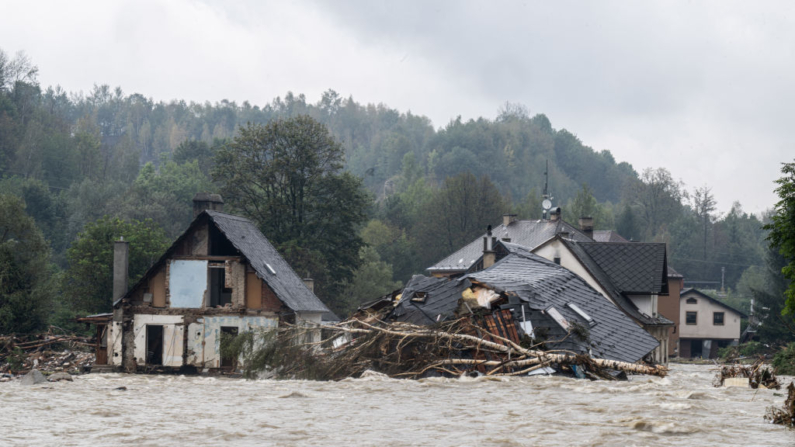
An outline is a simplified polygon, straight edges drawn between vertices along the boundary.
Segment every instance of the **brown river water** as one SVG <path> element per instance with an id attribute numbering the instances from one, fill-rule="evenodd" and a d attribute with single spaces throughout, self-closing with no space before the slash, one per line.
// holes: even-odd
<path id="1" fill-rule="evenodd" d="M 686 445 L 709 446 L 740 445 L 795 445 L 795 431 L 767 423 L 762 419 L 768 405 L 783 405 L 785 391 L 712 387 L 713 367 L 702 365 L 674 365 L 668 378 L 634 376 L 630 382 L 596 382 L 557 377 L 539 377 L 500 379 L 461 379 L 395 380 L 373 375 L 362 379 L 333 382 L 246 380 L 207 377 L 100 374 L 79 376 L 72 383 L 63 382 L 24 387 L 15 382 L 0 383 L 0 445 L 311 445 L 378 446 L 579 445 Z M 124 385 L 126 391 L 113 390 Z"/>

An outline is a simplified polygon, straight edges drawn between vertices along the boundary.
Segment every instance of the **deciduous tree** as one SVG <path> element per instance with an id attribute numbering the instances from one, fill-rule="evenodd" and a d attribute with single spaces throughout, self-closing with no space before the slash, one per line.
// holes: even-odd
<path id="1" fill-rule="evenodd" d="M 781 169 L 783 176 L 775 182 L 779 185 L 775 190 L 780 199 L 777 203 L 770 222 L 765 228 L 771 230 L 768 238 L 772 246 L 778 249 L 779 253 L 783 256 L 786 264 L 781 271 L 790 282 L 786 290 L 786 305 L 783 312 L 790 314 L 795 313 L 795 162 L 790 163 L 784 163 Z"/>
<path id="2" fill-rule="evenodd" d="M 273 121 L 266 125 L 248 125 L 239 129 L 239 135 L 217 153 L 213 179 L 221 184 L 223 197 L 232 207 L 256 221 L 266 236 L 280 248 L 296 270 L 302 273 L 307 270 L 315 277 L 320 293 L 328 298 L 336 298 L 344 284 L 352 279 L 353 273 L 360 264 L 359 251 L 363 244 L 357 229 L 366 221 L 366 212 L 370 202 L 368 194 L 363 189 L 360 179 L 343 172 L 343 148 L 325 126 L 308 116 L 300 115 L 289 119 Z M 317 255 L 310 266 L 306 255 L 310 251 L 320 254 L 322 268 L 317 265 Z"/>

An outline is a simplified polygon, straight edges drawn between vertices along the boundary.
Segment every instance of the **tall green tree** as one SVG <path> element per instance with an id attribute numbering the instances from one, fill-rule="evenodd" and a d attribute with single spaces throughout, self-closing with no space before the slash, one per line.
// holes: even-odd
<path id="1" fill-rule="evenodd" d="M 128 272 L 130 286 L 139 280 L 145 272 L 168 248 L 169 242 L 163 230 L 151 220 L 124 220 L 106 216 L 87 225 L 67 252 L 69 268 L 64 272 L 61 288 L 64 298 L 70 305 L 70 310 L 76 314 L 90 314 L 111 311 L 113 283 L 113 260 L 114 242 L 122 238 L 129 243 L 129 259 Z"/>
<path id="2" fill-rule="evenodd" d="M 770 231 L 768 239 L 773 247 L 777 248 L 786 263 L 781 270 L 783 274 L 790 282 L 785 291 L 786 299 L 786 305 L 783 313 L 790 314 L 795 313 L 795 162 L 783 164 L 781 171 L 783 176 L 775 182 L 779 185 L 775 190 L 780 200 L 777 202 L 769 224 L 764 227 Z"/>
<path id="3" fill-rule="evenodd" d="M 447 178 L 442 186 L 424 206 L 420 213 L 421 219 L 414 228 L 417 252 L 421 254 L 423 269 L 469 243 L 475 238 L 484 233 L 488 225 L 498 223 L 505 212 L 509 210 L 509 205 L 488 177 L 483 176 L 479 179 L 469 172 L 465 172 L 456 176 Z"/>
<path id="4" fill-rule="evenodd" d="M 31 217 L 27 215 L 23 201 L 17 197 L 6 194 L 0 194 L 0 333 L 30 332 L 42 329 L 46 324 L 50 310 L 52 291 L 50 278 L 52 273 L 48 265 L 49 248 L 42 234 Z"/>
<path id="5" fill-rule="evenodd" d="M 306 115 L 300 115 L 289 119 L 272 121 L 266 125 L 248 125 L 239 129 L 239 135 L 217 152 L 213 177 L 221 186 L 221 193 L 231 206 L 256 221 L 266 236 L 279 247 L 298 272 L 308 271 L 316 279 L 320 295 L 332 300 L 337 299 L 345 283 L 351 280 L 354 272 L 361 263 L 360 252 L 363 243 L 358 230 L 366 221 L 370 198 L 363 188 L 361 180 L 343 171 L 343 148 L 323 124 Z"/>
<path id="6" fill-rule="evenodd" d="M 692 198 L 693 202 L 693 208 L 701 223 L 703 239 L 702 252 L 702 260 L 707 261 L 708 232 L 713 220 L 713 213 L 716 208 L 716 202 L 710 188 L 705 185 L 694 190 Z"/>

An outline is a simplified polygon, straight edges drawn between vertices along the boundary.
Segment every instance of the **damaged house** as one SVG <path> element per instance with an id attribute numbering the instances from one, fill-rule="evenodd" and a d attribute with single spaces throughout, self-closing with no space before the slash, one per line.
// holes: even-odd
<path id="1" fill-rule="evenodd" d="M 500 241 L 492 248 L 487 240 L 486 266 L 483 270 L 473 271 L 454 279 L 430 277 L 416 275 L 406 285 L 388 319 L 395 321 L 423 325 L 429 325 L 469 315 L 475 315 L 479 309 L 488 309 L 479 325 L 483 330 L 518 343 L 527 335 L 534 343 L 545 342 L 545 349 L 560 350 L 589 355 L 595 358 L 633 363 L 642 359 L 659 345 L 658 341 L 615 306 L 609 305 L 601 294 L 577 274 L 518 245 Z"/>
<path id="2" fill-rule="evenodd" d="M 592 218 L 581 218 L 578 228 L 564 221 L 558 210 L 550 215 L 550 220 L 516 220 L 513 215 L 504 215 L 502 225 L 488 231 L 481 239 L 477 239 L 428 269 L 433 276 L 455 278 L 481 270 L 492 265 L 495 257 L 506 256 L 505 247 L 514 245 L 564 267 L 582 279 L 603 298 L 597 304 L 612 306 L 624 314 L 633 324 L 642 328 L 657 341 L 657 345 L 648 351 L 650 359 L 660 363 L 666 363 L 670 352 L 669 337 L 676 324 L 659 312 L 659 300 L 669 300 L 667 270 L 667 257 L 665 244 L 629 242 L 612 231 L 594 232 Z M 486 243 L 491 243 L 494 249 L 488 251 Z"/>
<path id="3" fill-rule="evenodd" d="M 222 199 L 216 194 L 198 194 L 194 199 L 194 219 L 189 227 L 134 286 L 127 288 L 127 242 L 116 242 L 114 254 L 114 300 L 112 313 L 87 317 L 79 320 L 98 325 L 97 370 L 124 370 L 130 372 L 157 369 L 162 370 L 186 368 L 208 371 L 232 366 L 233 359 L 223 358 L 220 351 L 221 335 L 260 329 L 275 328 L 284 323 L 299 324 L 303 322 L 319 323 L 329 310 L 313 293 L 311 279 L 302 280 L 252 222 L 244 218 L 224 213 Z M 320 334 L 318 330 L 309 332 L 310 337 L 319 340 Z"/>

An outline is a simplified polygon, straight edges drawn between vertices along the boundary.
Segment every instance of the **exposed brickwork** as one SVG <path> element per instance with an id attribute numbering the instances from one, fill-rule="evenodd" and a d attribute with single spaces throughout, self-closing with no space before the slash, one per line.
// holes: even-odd
<path id="1" fill-rule="evenodd" d="M 282 303 L 277 297 L 271 288 L 262 280 L 262 309 L 270 311 L 277 311 L 281 309 Z"/>

